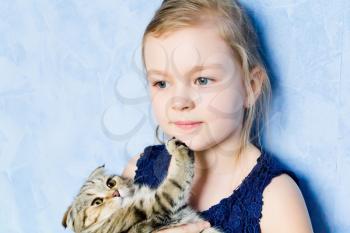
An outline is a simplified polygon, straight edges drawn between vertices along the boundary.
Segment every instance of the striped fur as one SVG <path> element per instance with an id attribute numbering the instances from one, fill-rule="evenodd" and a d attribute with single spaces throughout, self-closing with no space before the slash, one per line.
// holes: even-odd
<path id="1" fill-rule="evenodd" d="M 173 138 L 167 142 L 166 148 L 172 157 L 170 163 L 167 176 L 157 189 L 152 189 L 147 186 L 143 185 L 134 184 L 133 181 L 120 176 L 108 176 L 103 166 L 96 168 L 90 175 L 73 202 L 66 212 L 63 219 L 62 224 L 77 233 L 149 233 L 154 231 L 197 221 L 201 219 L 187 204 L 194 174 L 194 153 L 185 144 L 178 140 Z M 213 228 L 208 228 L 202 232 L 208 233 L 220 232 Z"/>

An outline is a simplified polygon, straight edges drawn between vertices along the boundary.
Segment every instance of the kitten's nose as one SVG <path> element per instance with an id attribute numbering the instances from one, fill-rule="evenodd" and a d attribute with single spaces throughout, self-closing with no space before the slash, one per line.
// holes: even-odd
<path id="1" fill-rule="evenodd" d="M 118 191 L 119 190 L 115 190 L 112 194 L 112 197 L 119 197 L 120 195 Z"/>

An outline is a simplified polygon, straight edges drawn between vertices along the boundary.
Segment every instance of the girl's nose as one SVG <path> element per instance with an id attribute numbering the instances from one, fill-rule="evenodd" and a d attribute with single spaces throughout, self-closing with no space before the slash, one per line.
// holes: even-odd
<path id="1" fill-rule="evenodd" d="M 185 110 L 189 110 L 193 109 L 195 105 L 193 100 L 187 97 L 183 97 L 177 96 L 178 97 L 174 97 L 172 103 L 172 108 L 175 110 L 181 111 Z"/>

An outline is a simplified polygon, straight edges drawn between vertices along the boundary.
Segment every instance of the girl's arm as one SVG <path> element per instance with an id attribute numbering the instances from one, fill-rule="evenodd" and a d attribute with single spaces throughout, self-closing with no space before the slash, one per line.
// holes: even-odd
<path id="1" fill-rule="evenodd" d="M 305 202 L 301 192 L 299 188 L 292 178 L 285 174 L 275 177 L 265 189 L 263 193 L 263 202 L 264 202 L 262 210 L 261 227 L 262 233 L 313 233 L 311 222 Z"/>
<path id="2" fill-rule="evenodd" d="M 134 156 L 129 160 L 122 173 L 122 176 L 130 179 L 134 179 L 135 174 L 137 166 L 136 165 L 137 161 L 140 157 L 143 154 L 141 153 Z"/>

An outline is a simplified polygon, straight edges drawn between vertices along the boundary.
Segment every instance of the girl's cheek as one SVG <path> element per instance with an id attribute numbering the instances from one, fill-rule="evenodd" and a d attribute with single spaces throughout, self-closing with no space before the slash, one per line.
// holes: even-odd
<path id="1" fill-rule="evenodd" d="M 164 101 L 164 94 L 160 92 L 154 91 L 152 93 L 151 91 L 151 96 L 152 104 L 154 105 L 158 105 L 162 104 L 162 100 L 161 102 L 162 98 Z"/>
<path id="2" fill-rule="evenodd" d="M 155 114 L 158 119 L 158 121 L 161 121 L 168 116 L 167 107 L 168 105 L 167 100 L 166 100 L 159 98 L 155 98 L 153 102 L 152 100 L 152 106 Z"/>
<path id="3" fill-rule="evenodd" d="M 160 91 L 153 93 L 152 97 L 152 101 L 155 106 L 156 104 L 158 108 L 162 108 L 171 107 L 171 102 L 172 98 L 171 93 L 170 93 L 166 91 Z"/>
<path id="4" fill-rule="evenodd" d="M 208 106 L 208 109 L 213 109 L 213 111 L 215 111 L 218 118 L 237 117 L 238 117 L 243 110 L 244 99 L 242 95 L 237 92 L 233 92 L 229 91 L 225 92 L 225 91 L 221 93 L 212 98 Z"/>

